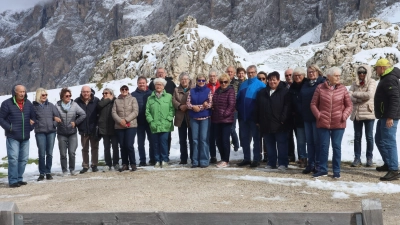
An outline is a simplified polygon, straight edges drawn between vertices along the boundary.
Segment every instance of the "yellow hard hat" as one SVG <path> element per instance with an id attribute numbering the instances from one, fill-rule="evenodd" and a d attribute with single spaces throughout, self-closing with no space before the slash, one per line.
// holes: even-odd
<path id="1" fill-rule="evenodd" d="M 375 67 L 390 67 L 391 65 L 389 61 L 385 58 L 382 58 L 380 59 L 376 62 Z"/>

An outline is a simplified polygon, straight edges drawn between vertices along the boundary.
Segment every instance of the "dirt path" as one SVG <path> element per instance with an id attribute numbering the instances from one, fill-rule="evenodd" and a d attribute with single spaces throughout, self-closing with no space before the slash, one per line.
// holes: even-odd
<path id="1" fill-rule="evenodd" d="M 292 168 L 285 172 L 271 171 L 266 172 L 262 167 L 255 169 L 230 167 L 226 169 L 217 169 L 212 166 L 205 169 L 191 169 L 187 167 L 175 166 L 168 169 L 157 169 L 147 168 L 132 172 L 87 173 L 82 175 L 62 177 L 56 173 L 54 180 L 41 182 L 31 181 L 28 185 L 14 189 L 8 188 L 7 184 L 0 184 L 0 201 L 15 201 L 21 212 L 75 212 L 152 211 L 207 212 L 334 212 L 361 211 L 361 199 L 378 198 L 382 201 L 384 220 L 385 224 L 398 224 L 400 219 L 398 211 L 400 207 L 399 193 L 390 194 L 374 193 L 369 193 L 363 196 L 352 194 L 346 199 L 332 198 L 334 190 L 329 190 L 334 185 L 346 185 L 357 190 L 357 185 L 370 184 L 378 184 L 378 177 L 385 175 L 372 169 L 358 168 L 354 169 L 343 165 L 342 179 L 334 180 L 330 177 L 325 177 L 316 181 L 309 175 L 302 175 L 299 168 Z M 399 179 L 392 184 L 400 185 Z M 353 184 L 349 186 L 350 181 L 359 182 Z"/>

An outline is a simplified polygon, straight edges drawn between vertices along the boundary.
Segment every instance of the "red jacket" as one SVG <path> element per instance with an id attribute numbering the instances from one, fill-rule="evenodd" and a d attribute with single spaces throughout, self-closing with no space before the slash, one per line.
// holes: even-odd
<path id="1" fill-rule="evenodd" d="M 217 81 L 215 85 L 215 86 L 210 83 L 207 83 L 207 87 L 210 89 L 212 94 L 214 94 L 214 93 L 220 86 L 220 84 L 218 80 Z"/>
<path id="2" fill-rule="evenodd" d="M 332 90 L 328 84 L 328 81 L 318 85 L 313 96 L 310 106 L 312 112 L 316 119 L 317 127 L 318 128 L 335 129 L 346 128 L 346 120 L 350 115 L 352 111 L 352 103 L 346 87 L 341 84 L 336 85 L 335 89 Z"/>

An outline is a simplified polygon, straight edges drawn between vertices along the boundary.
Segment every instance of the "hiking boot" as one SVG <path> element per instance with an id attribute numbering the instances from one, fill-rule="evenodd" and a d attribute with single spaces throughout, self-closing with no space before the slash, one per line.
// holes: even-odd
<path id="1" fill-rule="evenodd" d="M 372 159 L 367 159 L 366 167 L 372 167 L 373 166 L 373 162 Z"/>
<path id="2" fill-rule="evenodd" d="M 80 172 L 80 174 L 83 174 L 87 172 L 88 170 L 88 168 L 83 168 Z M 71 173 L 72 175 L 72 172 Z"/>
<path id="3" fill-rule="evenodd" d="M 243 160 L 243 161 L 237 164 L 237 166 L 242 167 L 242 166 L 251 165 L 251 161 L 249 161 Z"/>
<path id="4" fill-rule="evenodd" d="M 210 162 L 211 163 L 215 164 L 216 162 L 217 164 L 217 158 L 215 157 L 211 157 Z"/>
<path id="5" fill-rule="evenodd" d="M 251 168 L 255 168 L 259 166 L 261 164 L 257 161 L 253 161 L 250 165 Z"/>
<path id="6" fill-rule="evenodd" d="M 147 166 L 146 162 L 140 162 L 139 165 L 139 167 L 143 167 Z"/>
<path id="7" fill-rule="evenodd" d="M 98 172 L 99 171 L 97 167 L 98 166 L 93 166 L 91 168 L 93 173 L 94 172 Z"/>
<path id="8" fill-rule="evenodd" d="M 158 163 L 155 163 L 154 168 L 161 168 L 160 162 L 156 162 Z"/>
<path id="9" fill-rule="evenodd" d="M 120 167 L 119 163 L 118 165 L 117 163 L 115 166 L 114 164 L 114 169 L 115 171 L 119 171 Z"/>
<path id="10" fill-rule="evenodd" d="M 9 187 L 12 188 L 16 188 L 22 186 L 18 183 L 13 183 L 15 184 L 9 184 Z"/>
<path id="11" fill-rule="evenodd" d="M 48 180 L 52 180 L 53 178 L 51 174 L 46 174 L 46 179 Z"/>
<path id="12" fill-rule="evenodd" d="M 133 172 L 137 170 L 137 166 L 135 164 L 131 164 L 131 172 Z"/>
<path id="13" fill-rule="evenodd" d="M 110 167 L 108 166 L 104 166 L 102 171 L 105 172 L 106 172 L 110 171 Z"/>
<path id="14" fill-rule="evenodd" d="M 388 165 L 386 164 L 383 165 L 379 167 L 376 167 L 376 170 L 380 172 L 390 171 L 389 170 Z"/>
<path id="15" fill-rule="evenodd" d="M 361 166 L 361 160 L 356 158 L 355 158 L 352 164 L 351 163 L 351 167 L 357 167 Z"/>
<path id="16" fill-rule="evenodd" d="M 155 160 L 149 160 L 149 162 L 148 162 L 150 166 L 154 166 L 156 164 Z"/>
<path id="17" fill-rule="evenodd" d="M 277 167 L 276 166 L 272 166 L 268 165 L 264 168 L 267 169 L 277 169 Z"/>
<path id="18" fill-rule="evenodd" d="M 314 178 L 322 177 L 326 177 L 328 173 L 326 172 L 318 172 L 314 174 L 313 175 Z"/>
<path id="19" fill-rule="evenodd" d="M 286 171 L 287 169 L 287 167 L 283 165 L 280 165 L 280 167 L 279 165 L 277 169 L 281 171 Z"/>
<path id="20" fill-rule="evenodd" d="M 181 160 L 179 163 L 179 165 L 186 165 L 187 164 L 187 160 Z"/>
<path id="21" fill-rule="evenodd" d="M 43 181 L 44 179 L 44 175 L 40 174 L 40 175 L 37 180 L 38 181 Z"/>
<path id="22" fill-rule="evenodd" d="M 302 172 L 302 174 L 308 174 L 312 172 L 315 172 L 315 169 L 314 168 L 306 167 Z"/>
<path id="23" fill-rule="evenodd" d="M 19 181 L 18 184 L 22 186 L 23 185 L 27 185 L 28 183 L 23 181 Z"/>
<path id="24" fill-rule="evenodd" d="M 383 181 L 390 181 L 398 179 L 400 177 L 400 173 L 399 175 L 398 171 L 389 170 L 387 174 L 383 177 L 380 177 L 380 180 Z"/>
<path id="25" fill-rule="evenodd" d="M 333 177 L 335 179 L 339 179 L 340 177 L 340 173 L 338 172 L 334 172 Z"/>
<path id="26" fill-rule="evenodd" d="M 117 171 L 122 172 L 130 169 L 129 168 L 127 165 L 123 164 L 122 167 Z"/>
<path id="27" fill-rule="evenodd" d="M 162 161 L 161 165 L 163 169 L 164 168 L 168 168 L 169 166 L 168 162 Z"/>

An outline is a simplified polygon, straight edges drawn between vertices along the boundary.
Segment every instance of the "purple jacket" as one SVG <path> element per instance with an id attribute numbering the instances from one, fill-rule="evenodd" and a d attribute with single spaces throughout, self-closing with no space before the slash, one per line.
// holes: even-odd
<path id="1" fill-rule="evenodd" d="M 235 104 L 236 100 L 235 92 L 233 86 L 229 86 L 224 90 L 220 88 L 216 90 L 213 96 L 213 106 L 212 115 L 211 119 L 212 123 L 233 123 L 234 121 Z"/>

